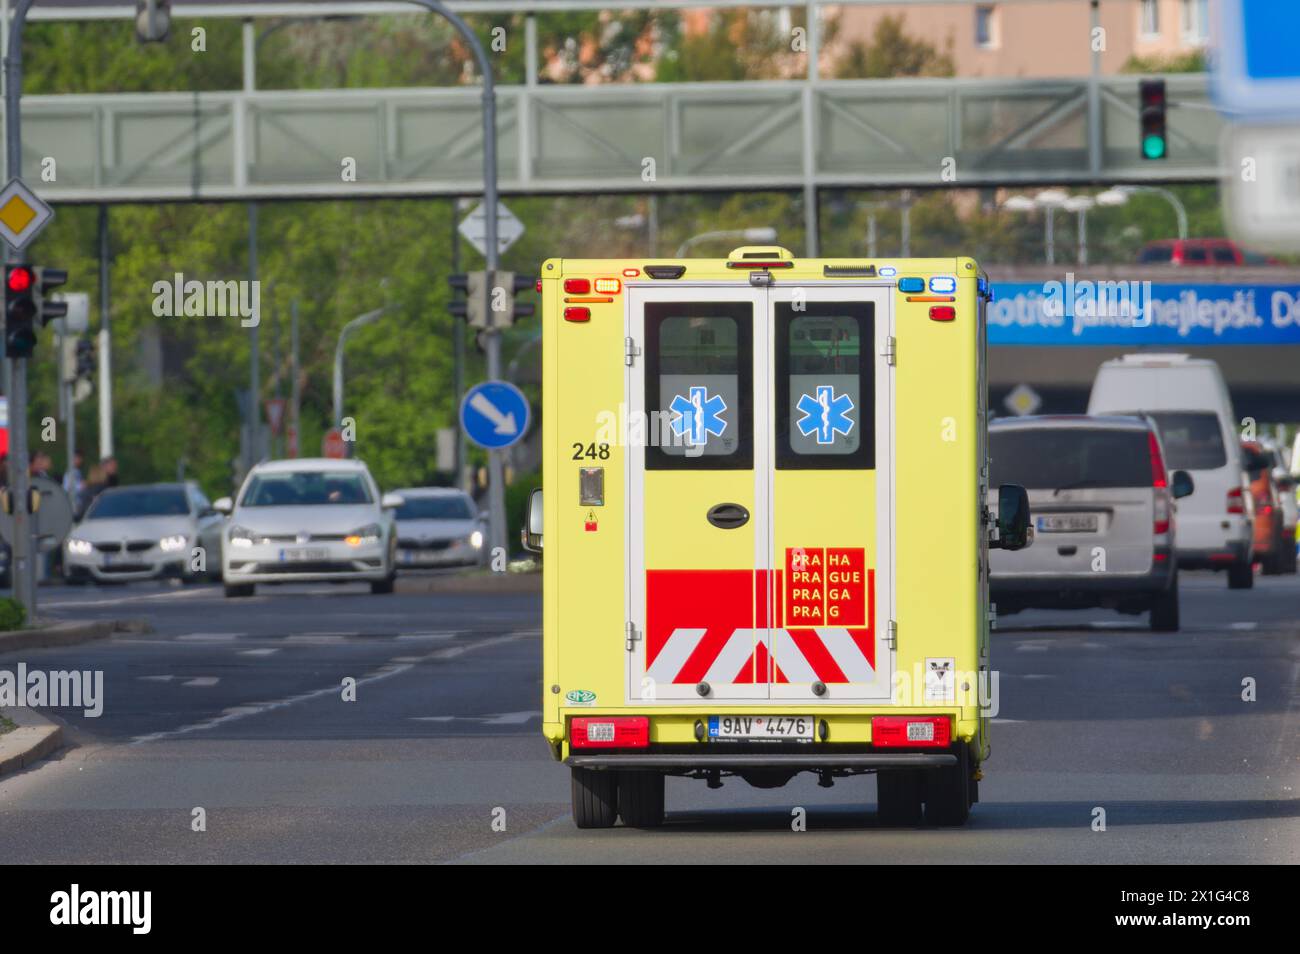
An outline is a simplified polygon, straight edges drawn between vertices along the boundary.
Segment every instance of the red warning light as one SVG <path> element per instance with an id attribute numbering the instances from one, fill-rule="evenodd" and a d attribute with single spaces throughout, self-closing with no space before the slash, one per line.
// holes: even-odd
<path id="1" fill-rule="evenodd" d="M 9 291 L 18 293 L 28 291 L 34 285 L 34 275 L 32 269 L 25 267 L 15 267 L 8 272 L 7 279 L 7 286 Z"/>

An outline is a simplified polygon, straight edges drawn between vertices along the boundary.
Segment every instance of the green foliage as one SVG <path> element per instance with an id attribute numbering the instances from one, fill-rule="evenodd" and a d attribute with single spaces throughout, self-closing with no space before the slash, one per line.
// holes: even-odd
<path id="1" fill-rule="evenodd" d="M 851 44 L 837 63 L 834 74 L 838 78 L 881 78 L 918 76 L 939 77 L 955 75 L 951 36 L 942 51 L 927 41 L 909 36 L 906 31 L 904 14 L 883 16 L 877 24 L 871 42 L 865 43 L 859 41 Z"/>
<path id="2" fill-rule="evenodd" d="M 12 598 L 3 596 L 0 600 L 0 631 L 10 631 L 22 628 L 26 618 L 24 606 Z"/>
<path id="3" fill-rule="evenodd" d="M 1162 56 L 1158 55 L 1144 57 L 1135 55 L 1130 57 L 1121 68 L 1122 73 L 1142 73 L 1151 74 L 1174 73 L 1198 73 L 1207 71 L 1206 57 L 1203 50 L 1193 50 L 1187 52 Z"/>

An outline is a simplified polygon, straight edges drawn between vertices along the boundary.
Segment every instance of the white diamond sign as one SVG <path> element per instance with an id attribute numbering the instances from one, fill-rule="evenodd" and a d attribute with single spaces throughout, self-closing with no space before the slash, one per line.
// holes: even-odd
<path id="1" fill-rule="evenodd" d="M 1034 389 L 1023 383 L 1016 386 L 1006 397 L 1004 401 L 1005 406 L 1015 414 L 1019 416 L 1032 415 L 1041 404 L 1041 399 Z"/>
<path id="2" fill-rule="evenodd" d="M 502 254 L 520 238 L 525 230 L 524 226 L 502 202 L 497 203 L 497 238 L 498 254 Z M 460 224 L 459 231 L 481 254 L 486 255 L 486 215 L 483 202 L 478 204 Z"/>

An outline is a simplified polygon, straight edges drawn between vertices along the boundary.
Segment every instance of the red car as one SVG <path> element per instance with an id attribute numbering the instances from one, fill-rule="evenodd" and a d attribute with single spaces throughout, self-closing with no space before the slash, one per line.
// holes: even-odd
<path id="1" fill-rule="evenodd" d="M 1138 258 L 1139 264 L 1164 264 L 1182 266 L 1232 266 L 1277 264 L 1275 259 L 1245 250 L 1227 238 L 1197 238 L 1193 239 L 1174 239 L 1158 241 L 1147 244 L 1141 251 Z"/>

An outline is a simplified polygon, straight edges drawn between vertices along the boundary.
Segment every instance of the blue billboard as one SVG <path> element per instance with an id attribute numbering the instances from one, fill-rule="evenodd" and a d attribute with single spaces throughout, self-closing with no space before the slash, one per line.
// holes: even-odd
<path id="1" fill-rule="evenodd" d="M 995 282 L 987 313 L 988 344 L 1015 346 L 1074 345 L 1122 346 L 1255 345 L 1300 344 L 1300 285 L 1155 283 L 1147 281 L 1076 281 L 1071 275 L 1064 282 L 1028 283 Z"/>

